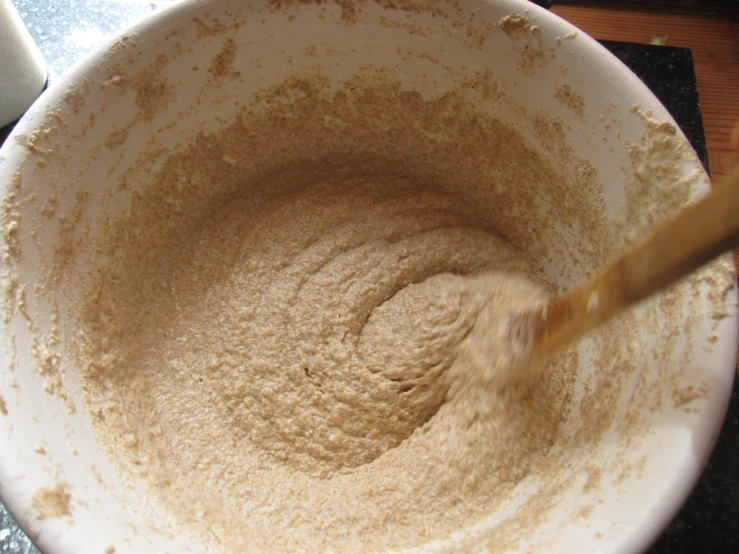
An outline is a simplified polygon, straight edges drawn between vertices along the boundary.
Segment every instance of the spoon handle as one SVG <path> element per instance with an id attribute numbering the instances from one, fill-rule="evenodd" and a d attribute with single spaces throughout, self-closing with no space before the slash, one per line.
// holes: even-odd
<path id="1" fill-rule="evenodd" d="M 577 287 L 554 299 L 544 308 L 524 317 L 526 332 L 531 334 L 532 345 L 531 359 L 550 356 L 576 341 L 588 332 L 628 307 L 659 291 L 697 269 L 724 252 L 739 244 L 739 167 L 731 175 L 715 185 L 708 194 L 667 219 L 642 238 L 634 242 L 617 258 L 594 273 Z"/>

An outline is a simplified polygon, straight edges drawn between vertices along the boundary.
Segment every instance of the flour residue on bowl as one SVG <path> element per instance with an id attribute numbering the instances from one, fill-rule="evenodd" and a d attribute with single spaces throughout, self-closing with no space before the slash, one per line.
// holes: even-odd
<path id="1" fill-rule="evenodd" d="M 573 89 L 571 85 L 567 84 L 563 84 L 556 89 L 555 98 L 571 110 L 582 120 L 586 120 L 585 112 L 586 104 L 584 97 Z"/>
<path id="2" fill-rule="evenodd" d="M 34 495 L 33 502 L 38 514 L 39 519 L 54 518 L 58 518 L 71 515 L 71 497 L 67 483 L 58 483 L 52 487 L 39 488 Z"/>
<path id="3" fill-rule="evenodd" d="M 496 26 L 513 40 L 513 48 L 516 53 L 520 70 L 526 73 L 532 73 L 544 67 L 555 58 L 555 48 L 545 48 L 540 36 L 541 28 L 532 21 L 527 15 L 513 13 L 501 18 Z"/>

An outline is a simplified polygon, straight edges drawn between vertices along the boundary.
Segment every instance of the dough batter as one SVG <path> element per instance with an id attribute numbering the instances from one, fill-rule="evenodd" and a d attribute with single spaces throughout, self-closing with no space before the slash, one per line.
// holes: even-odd
<path id="1" fill-rule="evenodd" d="M 121 222 L 102 227 L 81 312 L 79 357 L 88 406 L 102 442 L 131 484 L 210 548 L 235 553 L 282 550 L 355 552 L 410 548 L 465 532 L 503 506 L 517 483 L 553 461 L 546 455 L 557 439 L 574 381 L 571 352 L 556 361 L 534 382 L 515 379 L 517 353 L 508 339 L 508 315 L 545 301 L 542 257 L 564 238 L 547 230 L 547 217 L 568 220 L 563 232 L 598 223 L 600 190 L 582 165 L 564 163 L 574 171 L 557 175 L 515 130 L 494 119 L 484 119 L 461 92 L 425 101 L 382 78 L 349 84 L 339 92 L 321 88 L 322 81 L 289 80 L 264 98 L 295 98 L 245 112 L 230 126 L 202 137 L 168 158 L 163 168 L 130 172 L 119 186 L 136 192 Z M 580 259 L 598 259 L 607 241 L 580 241 Z"/>
<path id="2" fill-rule="evenodd" d="M 531 459 L 549 444 L 556 429 L 561 386 L 529 384 L 517 388 L 505 374 L 515 355 L 507 336 L 507 314 L 539 304 L 546 297 L 530 266 L 500 238 L 472 225 L 459 198 L 395 177 L 345 176 L 318 182 L 274 196 L 254 215 L 246 197 L 222 206 L 200 225 L 181 233 L 176 244 L 156 253 L 164 267 L 170 267 L 169 289 L 150 301 L 146 326 L 133 326 L 119 310 L 111 312 L 126 330 L 111 345 L 115 362 L 102 381 L 96 372 L 97 394 L 109 397 L 104 425 L 119 441 L 123 428 L 125 449 L 167 505 L 189 506 L 188 517 L 206 522 L 237 553 L 249 548 L 370 548 L 413 546 L 471 524 L 489 510 L 503 483 L 514 483 L 526 475 Z"/>

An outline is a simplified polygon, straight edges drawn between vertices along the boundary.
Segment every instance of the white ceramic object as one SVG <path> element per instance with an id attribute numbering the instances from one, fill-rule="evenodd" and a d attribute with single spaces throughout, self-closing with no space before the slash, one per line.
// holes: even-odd
<path id="1" fill-rule="evenodd" d="M 47 71 L 43 58 L 14 6 L 10 0 L 0 0 L 0 126 L 4 126 L 21 116 L 26 110 L 40 95 L 47 80 Z"/>
<path id="2" fill-rule="evenodd" d="M 465 45 L 468 29 L 431 15 L 425 7 L 410 11 L 386 10 L 374 2 L 343 3 L 361 12 L 357 22 L 342 20 L 342 3 L 291 7 L 271 12 L 266 1 L 218 0 L 186 0 L 150 17 L 82 61 L 60 78 L 28 112 L 0 152 L 0 185 L 4 196 L 20 174 L 23 195 L 35 194 L 42 204 L 53 181 L 58 199 L 57 213 L 66 213 L 75 203 L 78 190 L 94 190 L 85 218 L 99 212 L 108 196 L 96 192 L 113 191 L 117 177 L 155 145 L 176 151 L 200 130 L 213 132 L 237 114 L 234 100 L 298 71 L 305 48 L 318 40 L 336 46 L 325 61 L 335 66 L 332 77 L 339 82 L 367 62 L 390 66 L 408 64 L 398 54 L 398 45 L 425 51 L 466 72 L 492 67 L 498 81 L 524 105 L 551 111 L 563 119 L 567 138 L 598 170 L 610 205 L 623 200 L 624 143 L 645 133 L 645 120 L 628 108 L 636 103 L 663 122 L 673 120 L 643 84 L 600 45 L 551 13 L 519 0 L 488 2 L 460 0 L 461 16 L 490 35 L 481 48 Z M 150 518 L 156 512 L 133 490 L 125 486 L 98 444 L 78 392 L 75 367 L 65 366 L 65 386 L 78 410 L 71 414 L 60 399 L 43 391 L 43 378 L 33 371 L 27 320 L 17 310 L 2 328 L 3 343 L 15 336 L 14 352 L 6 350 L 0 363 L 0 389 L 8 414 L 0 416 L 0 496 L 18 521 L 45 553 L 53 554 L 100 554 L 113 545 L 117 554 L 200 551 L 204 548 L 182 534 L 166 532 L 166 522 Z M 576 478 L 584 463 L 623 456 L 622 468 L 638 463 L 641 470 L 619 475 L 607 475 L 594 505 L 578 488 L 564 493 L 548 520 L 526 531 L 526 540 L 511 551 L 632 553 L 645 549 L 680 507 L 702 470 L 722 423 L 734 374 L 737 329 L 736 294 L 733 288 L 725 298 L 726 317 L 718 325 L 716 342 L 710 352 L 696 345 L 695 360 L 683 368 L 686 376 L 710 383 L 692 413 L 667 407 L 626 454 L 617 449 L 617 435 L 572 456 L 572 478 Z M 5 227 L 6 238 L 21 240 L 22 255 L 18 268 L 27 307 L 40 331 L 50 330 L 49 309 L 31 284 L 37 279 L 60 230 L 60 218 L 34 221 L 34 236 Z M 502 18 L 513 13 L 524 14 L 537 29 L 536 40 L 555 49 L 555 62 L 531 71 L 521 71 L 517 61 L 520 45 L 494 27 Z M 135 121 L 137 92 L 120 86 L 124 64 L 126 80 L 152 68 L 169 83 L 169 103 L 147 119 Z M 193 67 L 207 68 L 229 36 L 237 44 L 233 69 L 249 77 L 227 83 L 205 97 L 198 93 L 212 75 Z M 37 489 L 67 482 L 71 496 L 72 517 L 39 519 L 33 499 Z M 404 75 L 406 82 L 425 90 L 452 86 L 443 73 L 421 63 Z M 585 98 L 584 113 L 569 112 L 551 93 L 561 83 L 569 83 Z M 599 119 L 606 109 L 618 124 L 618 136 Z M 591 507 L 588 519 L 571 517 L 587 501 Z M 702 170 L 697 159 L 685 161 L 685 174 Z M 21 224 L 26 226 L 23 201 L 15 202 Z M 709 332 L 710 314 L 696 332 L 705 336 Z M 431 33 L 410 33 L 409 23 L 420 25 Z M 116 138 L 113 149 L 105 150 L 103 145 Z M 244 23 L 237 28 L 228 28 L 229 22 Z M 259 16 L 249 11 L 265 8 Z"/>

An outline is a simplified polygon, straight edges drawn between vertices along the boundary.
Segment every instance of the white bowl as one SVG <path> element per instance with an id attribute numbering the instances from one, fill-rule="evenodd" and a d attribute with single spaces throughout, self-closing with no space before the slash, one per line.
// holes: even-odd
<path id="1" fill-rule="evenodd" d="M 143 168 L 134 189 L 172 153 L 180 151 L 201 132 L 208 134 L 231 123 L 254 92 L 321 64 L 332 87 L 353 75 L 384 67 L 407 88 L 428 96 L 441 93 L 476 75 L 493 87 L 479 97 L 479 110 L 518 129 L 544 158 L 575 178 L 591 164 L 597 171 L 609 215 L 623 211 L 627 187 L 652 160 L 639 158 L 655 137 L 671 133 L 672 118 L 643 84 L 599 44 L 549 12 L 523 1 L 395 2 L 400 9 L 383 8 L 380 2 L 311 3 L 228 0 L 187 0 L 151 16 L 65 73 L 33 106 L 0 151 L 0 183 L 5 200 L 3 275 L 11 309 L 2 328 L 3 351 L 0 386 L 3 412 L 0 416 L 0 493 L 9 510 L 42 551 L 49 553 L 134 553 L 200 551 L 204 548 L 125 482 L 98 442 L 79 390 L 79 375 L 64 348 L 75 337 L 69 310 L 80 292 L 75 286 L 83 266 L 85 235 L 102 214 L 114 216 L 123 212 L 131 194 L 116 187 L 121 174 Z M 516 499 L 480 525 L 436 545 L 443 550 L 485 551 L 497 528 L 507 528 L 509 552 L 635 552 L 646 548 L 680 507 L 703 468 L 719 430 L 731 390 L 737 343 L 736 295 L 732 264 L 725 260 L 673 291 L 678 320 L 661 319 L 668 300 L 658 298 L 638 308 L 630 322 L 651 322 L 632 337 L 635 370 L 614 378 L 618 409 L 608 431 L 552 455 L 560 465 L 556 479 L 539 483 L 534 475 L 518 484 Z M 696 157 L 675 152 L 672 162 L 682 164 L 682 189 L 692 195 L 708 189 L 708 181 Z M 599 378 L 588 361 L 598 336 L 581 343 L 574 405 Z M 593 268 L 559 256 L 547 268 L 563 288 Z M 517 520 L 518 507 L 538 495 L 550 502 L 539 519 Z M 562 169 L 561 144 L 569 144 L 581 159 Z M 58 300 L 60 341 L 49 340 L 54 324 L 50 299 Z M 232 48 L 225 72 L 210 66 L 224 48 Z M 573 436 L 584 423 L 576 408 L 566 423 Z M 61 282 L 47 282 L 52 265 L 65 262 Z M 655 220 L 677 206 L 654 206 Z M 538 128 L 526 114 L 540 115 Z M 654 351 L 665 355 L 662 363 L 652 357 Z M 577 231 L 568 235 L 573 249 Z"/>

